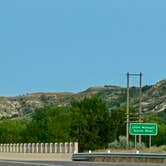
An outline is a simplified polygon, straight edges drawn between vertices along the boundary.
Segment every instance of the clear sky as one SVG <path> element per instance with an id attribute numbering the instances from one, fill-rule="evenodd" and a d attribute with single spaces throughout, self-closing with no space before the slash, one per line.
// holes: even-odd
<path id="1" fill-rule="evenodd" d="M 143 72 L 143 84 L 153 84 L 161 80 L 166 78 L 166 0 L 0 0 L 0 96 L 12 96 L 35 92 L 57 92 L 65 91 L 76 92 L 84 90 L 92 86 L 115 85 L 126 86 L 126 72 L 136 73 Z"/>

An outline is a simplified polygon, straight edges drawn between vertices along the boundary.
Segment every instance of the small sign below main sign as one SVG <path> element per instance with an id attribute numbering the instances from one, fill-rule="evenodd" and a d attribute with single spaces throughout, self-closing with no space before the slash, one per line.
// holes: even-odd
<path id="1" fill-rule="evenodd" d="M 157 125 L 156 123 L 130 123 L 130 127 L 129 131 L 130 135 L 157 135 L 158 132 Z"/>

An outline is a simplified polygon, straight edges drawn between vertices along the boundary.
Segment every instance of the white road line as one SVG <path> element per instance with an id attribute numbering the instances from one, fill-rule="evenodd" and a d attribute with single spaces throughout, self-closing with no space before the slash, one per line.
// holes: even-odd
<path id="1" fill-rule="evenodd" d="M 0 163 L 5 163 L 18 164 L 29 165 L 33 165 L 46 166 L 62 166 L 64 165 L 51 164 L 52 163 L 48 164 L 44 163 L 30 162 L 18 161 L 2 161 L 1 159 Z"/>

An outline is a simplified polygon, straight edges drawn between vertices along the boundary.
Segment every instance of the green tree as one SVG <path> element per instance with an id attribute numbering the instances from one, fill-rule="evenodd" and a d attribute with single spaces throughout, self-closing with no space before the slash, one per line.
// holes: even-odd
<path id="1" fill-rule="evenodd" d="M 158 146 L 166 144 L 166 130 L 165 117 L 158 116 L 158 114 L 154 113 L 156 114 L 152 114 L 151 116 L 146 116 L 144 119 L 145 122 L 150 123 L 157 123 L 158 128 L 158 132 L 157 136 L 152 136 L 152 145 L 154 145 Z M 145 135 L 144 140 L 148 146 L 149 139 L 147 135 L 146 137 Z"/>
<path id="2" fill-rule="evenodd" d="M 119 139 L 119 136 L 124 135 L 125 135 L 126 127 L 126 122 L 125 111 L 124 107 L 119 107 L 111 110 L 110 119 L 110 124 L 111 132 L 110 141 L 112 142 Z"/>
<path id="3" fill-rule="evenodd" d="M 70 134 L 71 136 L 74 140 L 79 142 L 79 151 L 83 151 L 91 149 L 92 150 L 99 148 L 103 148 L 107 147 L 109 141 L 110 135 L 109 115 L 109 111 L 107 107 L 106 106 L 105 102 L 98 98 L 94 97 L 90 98 L 84 98 L 84 99 L 80 101 L 76 101 L 72 102 L 71 107 L 72 118 L 70 130 Z"/>
<path id="4" fill-rule="evenodd" d="M 6 121 L 1 121 L 0 124 L 0 142 L 3 143 L 15 143 L 24 142 L 24 137 L 23 132 L 25 131 L 27 123 L 29 122 L 25 120 L 4 120 Z"/>
<path id="5" fill-rule="evenodd" d="M 44 107 L 46 108 L 37 109 L 34 113 L 32 120 L 27 127 L 26 136 L 27 136 L 26 141 L 27 142 L 63 142 L 68 141 L 70 140 L 69 133 L 69 127 L 71 122 L 69 109 L 65 107 Z"/>

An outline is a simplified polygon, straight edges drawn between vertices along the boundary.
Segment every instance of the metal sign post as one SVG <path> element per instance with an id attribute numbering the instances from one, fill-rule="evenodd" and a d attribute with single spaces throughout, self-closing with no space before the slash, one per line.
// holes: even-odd
<path id="1" fill-rule="evenodd" d="M 135 151 L 137 148 L 137 136 L 135 134 Z"/>
<path id="2" fill-rule="evenodd" d="M 149 149 L 151 149 L 151 135 L 149 135 Z"/>

